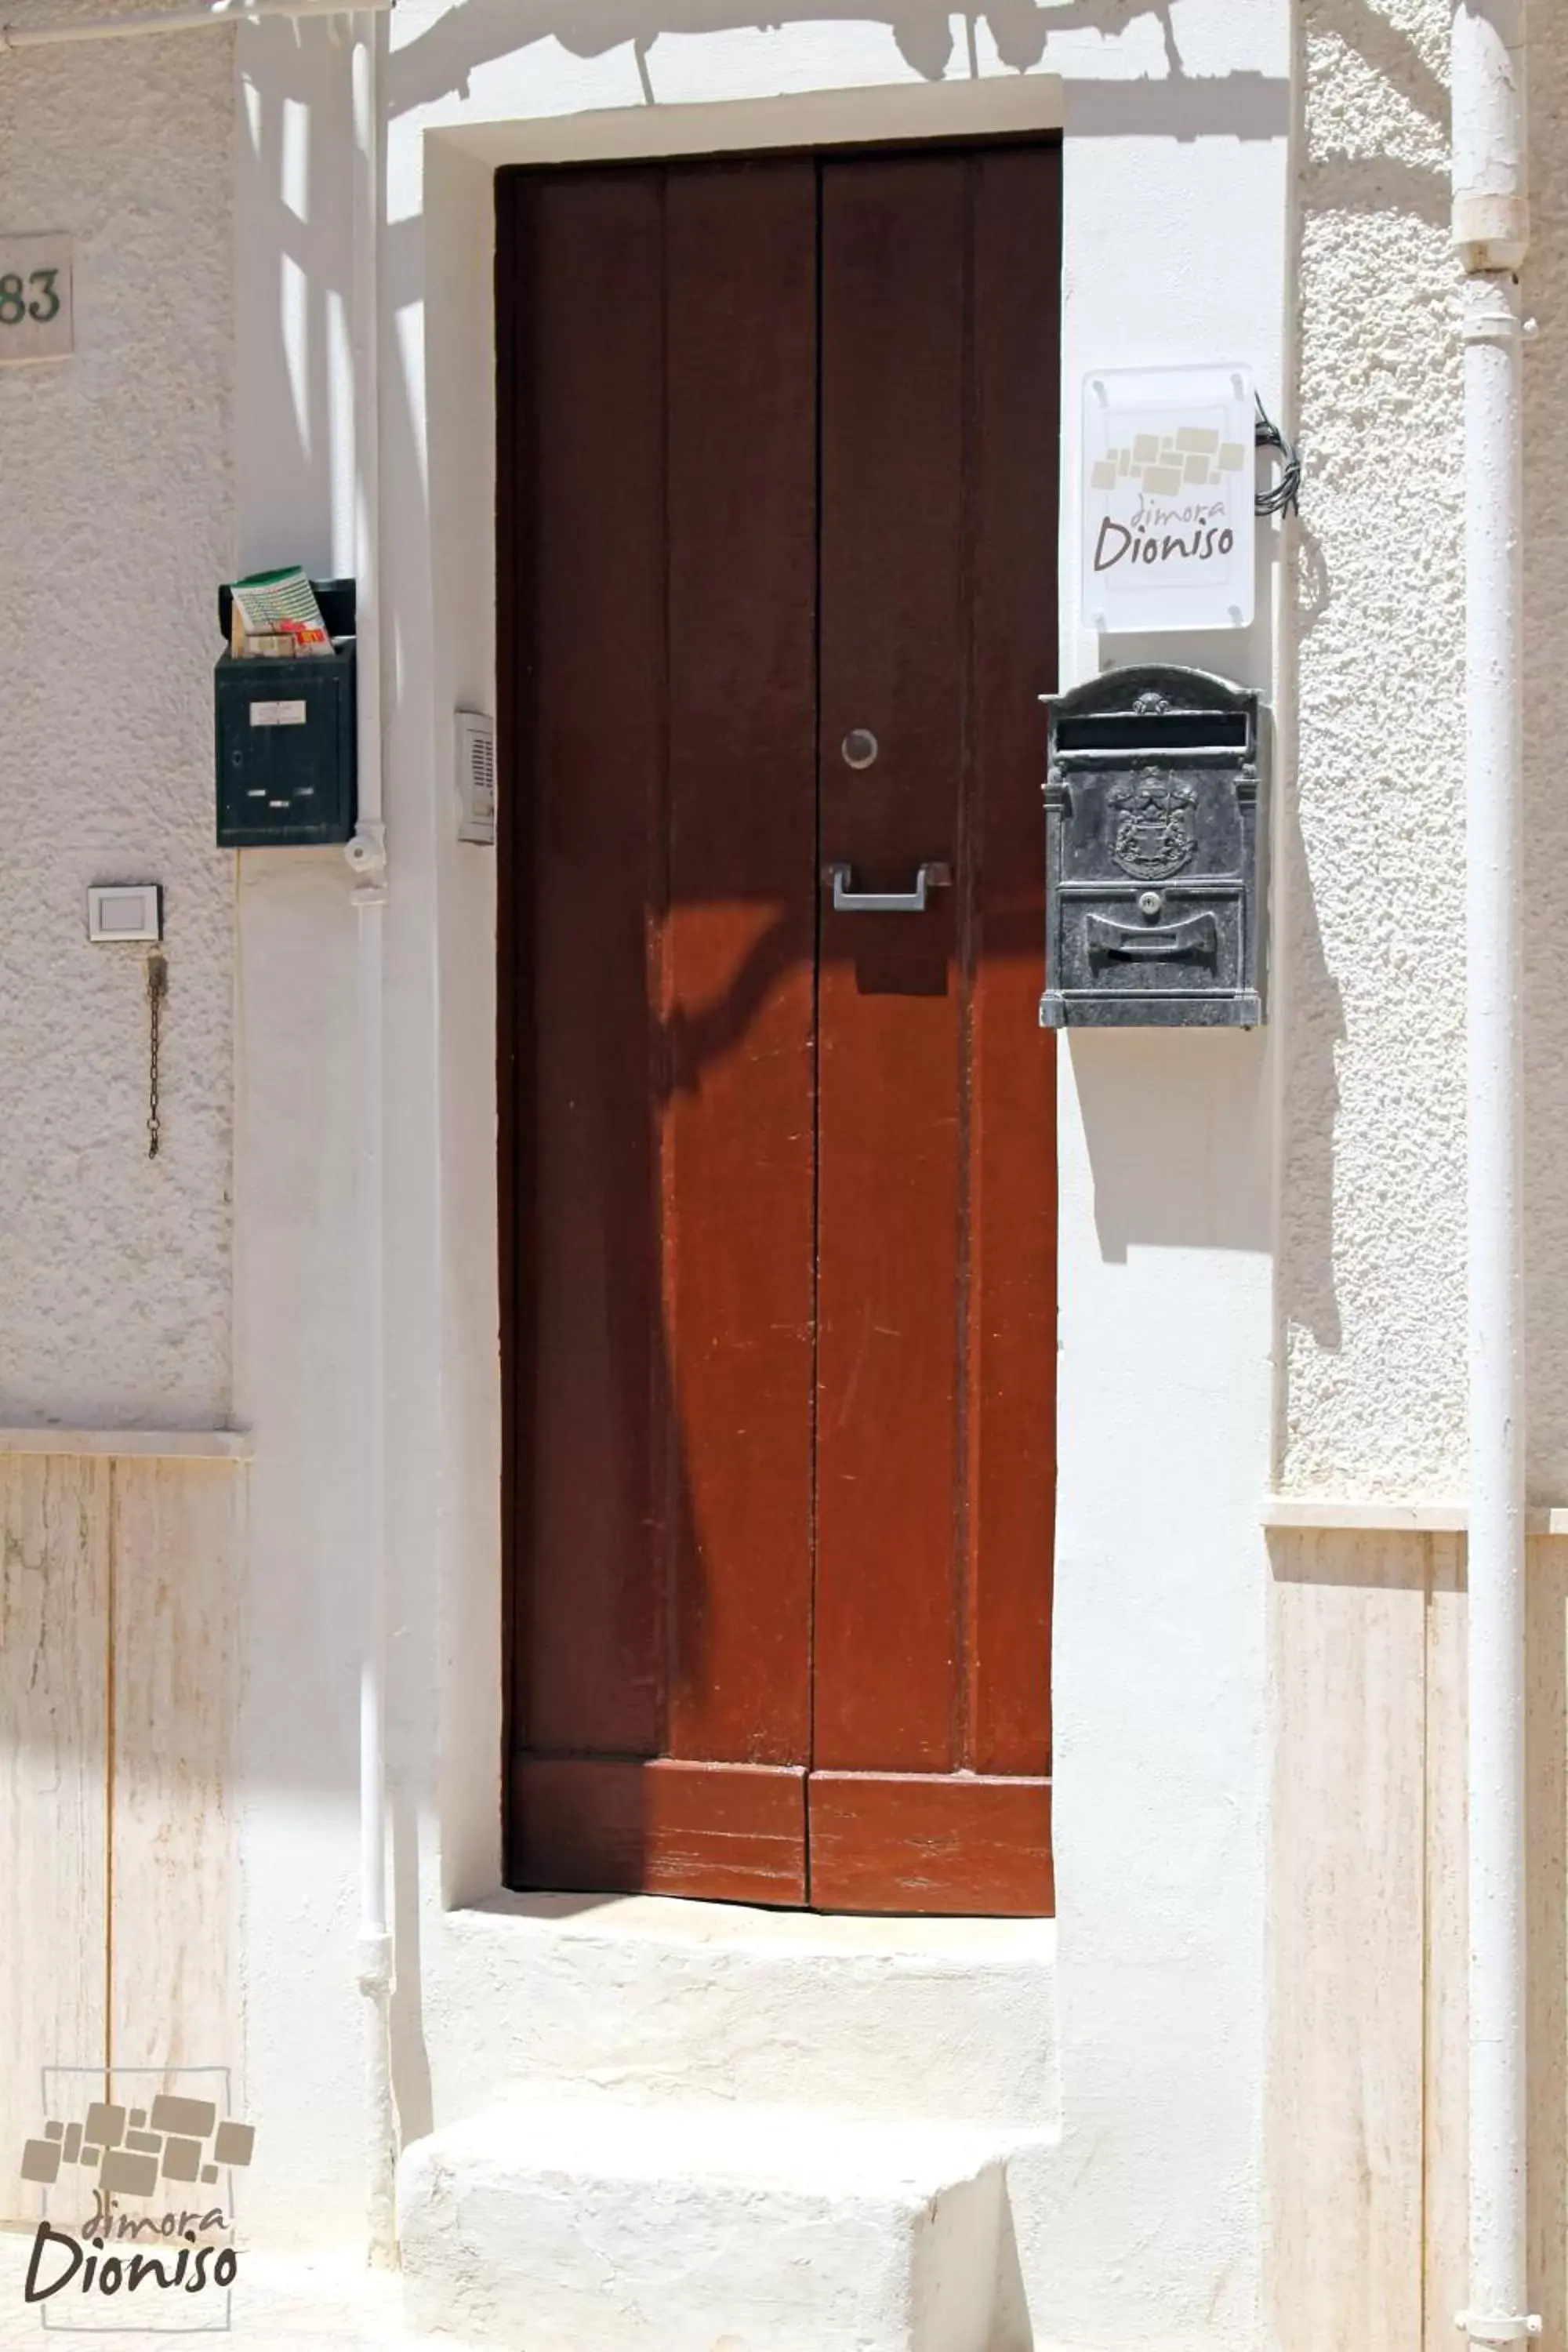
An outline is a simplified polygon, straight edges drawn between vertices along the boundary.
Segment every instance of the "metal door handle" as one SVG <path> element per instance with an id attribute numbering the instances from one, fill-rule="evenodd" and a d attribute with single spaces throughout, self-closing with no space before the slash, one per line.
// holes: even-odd
<path id="1" fill-rule="evenodd" d="M 952 877 L 950 866 L 940 862 L 924 862 L 918 867 L 914 889 L 907 892 L 856 892 L 852 887 L 852 869 L 848 864 L 834 864 L 825 867 L 824 879 L 832 884 L 834 910 L 843 912 L 921 913 L 926 910 L 928 889 L 951 886 Z"/>

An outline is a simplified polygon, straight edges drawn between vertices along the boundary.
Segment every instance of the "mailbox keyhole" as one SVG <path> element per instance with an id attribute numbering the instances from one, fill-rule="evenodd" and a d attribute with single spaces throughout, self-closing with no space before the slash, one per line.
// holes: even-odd
<path id="1" fill-rule="evenodd" d="M 1149 889 L 1139 894 L 1137 903 L 1140 912 L 1147 919 L 1152 920 L 1162 912 L 1163 899 L 1159 891 Z"/>

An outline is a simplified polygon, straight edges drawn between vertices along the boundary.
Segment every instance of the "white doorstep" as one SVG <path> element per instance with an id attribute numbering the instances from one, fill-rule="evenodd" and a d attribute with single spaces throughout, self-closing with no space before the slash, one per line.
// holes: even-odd
<path id="1" fill-rule="evenodd" d="M 731 2109 L 550 2092 L 514 2097 L 412 2146 L 399 2167 L 399 2221 L 407 2321 L 524 2352 L 1014 2352 L 997 2312 L 1005 2242 L 1005 2145 L 997 2133 L 967 2126 L 859 2121 L 782 2106 L 750 2105 Z"/>
<path id="2" fill-rule="evenodd" d="M 1039 1919 L 891 1918 L 815 1915 L 652 1896 L 595 1897 L 506 1894 L 445 1916 L 426 1959 L 426 2034 L 436 2116 L 473 2116 L 514 2084 L 683 2102 L 783 2104 L 836 2110 L 855 2117 L 946 2121 L 1040 2134 L 1058 2121 L 1055 1921 Z"/>

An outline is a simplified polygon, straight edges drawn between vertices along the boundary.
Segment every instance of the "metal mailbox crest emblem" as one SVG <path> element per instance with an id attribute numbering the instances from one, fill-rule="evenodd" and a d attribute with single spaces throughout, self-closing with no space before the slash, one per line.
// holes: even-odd
<path id="1" fill-rule="evenodd" d="M 1195 785 L 1184 778 L 1165 778 L 1156 773 L 1141 773 L 1112 787 L 1109 799 L 1117 814 L 1112 839 L 1112 856 L 1124 872 L 1141 880 L 1156 880 L 1173 876 L 1191 860 L 1197 845 L 1194 813 L 1197 797 Z"/>

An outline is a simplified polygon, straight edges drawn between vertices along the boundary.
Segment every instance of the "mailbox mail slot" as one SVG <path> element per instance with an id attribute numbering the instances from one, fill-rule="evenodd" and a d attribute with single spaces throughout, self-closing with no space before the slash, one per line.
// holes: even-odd
<path id="1" fill-rule="evenodd" d="M 1267 827 L 1258 694 L 1199 671 L 1164 665 L 1116 669 L 1060 695 L 1047 697 L 1047 985 L 1039 1009 L 1044 1025 L 1257 1025 L 1263 1020 Z"/>

